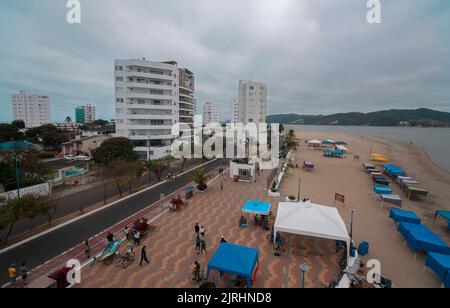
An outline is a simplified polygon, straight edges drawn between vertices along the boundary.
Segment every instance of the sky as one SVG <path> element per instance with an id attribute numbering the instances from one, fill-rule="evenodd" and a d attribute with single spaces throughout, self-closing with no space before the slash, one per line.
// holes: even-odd
<path id="1" fill-rule="evenodd" d="M 195 73 L 198 112 L 205 101 L 214 101 L 220 104 L 222 121 L 230 118 L 231 100 L 238 95 L 238 81 L 246 78 L 268 84 L 268 113 L 327 114 L 354 111 L 366 112 L 384 109 L 426 107 L 450 112 L 450 0 L 381 0 L 382 24 L 368 24 L 366 17 L 368 11 L 366 0 L 81 0 L 81 24 L 69 24 L 66 20 L 66 0 L 2 0 L 0 6 L 0 121 L 11 121 L 11 94 L 25 89 L 50 96 L 52 103 L 52 121 L 61 122 L 68 116 L 74 117 L 74 108 L 80 104 L 91 103 L 97 107 L 97 118 L 114 119 L 113 59 L 144 58 L 156 61 L 176 60 L 181 67 L 186 67 Z"/>

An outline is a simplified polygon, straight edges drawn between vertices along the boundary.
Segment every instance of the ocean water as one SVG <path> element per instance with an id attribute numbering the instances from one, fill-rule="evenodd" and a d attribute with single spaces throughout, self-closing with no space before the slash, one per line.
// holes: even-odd
<path id="1" fill-rule="evenodd" d="M 433 128 L 411 127 L 373 127 L 351 126 L 317 126 L 295 125 L 286 125 L 286 129 L 295 129 L 310 132 L 344 133 L 350 133 L 355 134 L 368 135 L 385 138 L 404 143 L 413 143 L 419 147 L 430 156 L 433 161 L 445 169 L 450 172 L 450 128 Z"/>

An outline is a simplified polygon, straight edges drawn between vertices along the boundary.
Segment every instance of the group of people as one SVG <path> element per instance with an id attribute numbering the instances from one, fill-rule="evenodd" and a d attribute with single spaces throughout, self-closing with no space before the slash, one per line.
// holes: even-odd
<path id="1" fill-rule="evenodd" d="M 123 231 L 125 236 L 128 241 L 133 241 L 134 245 L 139 246 L 140 246 L 141 242 L 141 233 L 137 230 L 136 229 L 130 230 L 128 226 L 125 226 L 124 231 Z"/>
<path id="2" fill-rule="evenodd" d="M 128 246 L 127 254 L 129 249 L 130 250 L 130 254 L 134 255 L 133 249 L 134 249 L 133 245 L 131 244 L 131 240 L 135 246 L 140 246 L 141 244 L 141 233 L 137 230 L 136 229 L 130 230 L 128 226 L 125 226 L 123 231 L 126 238 L 130 243 Z M 144 245 L 141 250 L 141 254 L 140 265 L 141 267 L 144 261 L 148 264 L 150 263 L 148 259 L 147 252 L 147 247 Z"/>
<path id="3" fill-rule="evenodd" d="M 200 254 L 204 252 L 206 253 L 206 237 L 205 239 L 206 233 L 206 229 L 204 226 L 200 227 L 199 224 L 199 223 L 197 223 L 194 228 L 194 230 L 196 238 L 196 250 L 197 254 Z"/>
<path id="4" fill-rule="evenodd" d="M 27 285 L 28 281 L 28 269 L 25 262 L 22 262 L 19 268 L 17 270 L 17 265 L 15 264 L 11 264 L 11 265 L 8 269 L 8 276 L 10 280 L 10 283 L 12 287 L 16 287 L 17 285 L 17 279 L 19 274 L 21 278 L 25 285 Z"/>

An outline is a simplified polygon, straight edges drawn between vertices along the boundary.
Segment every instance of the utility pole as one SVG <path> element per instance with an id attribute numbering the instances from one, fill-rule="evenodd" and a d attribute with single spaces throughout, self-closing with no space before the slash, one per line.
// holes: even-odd
<path id="1" fill-rule="evenodd" d="M 14 161 L 15 163 L 16 182 L 17 188 L 17 197 L 19 200 L 20 196 L 20 173 L 18 161 L 17 155 L 17 151 L 15 147 L 13 150 Z"/>
<path id="2" fill-rule="evenodd" d="M 148 164 L 149 180 L 149 184 L 151 185 L 152 180 L 150 167 L 151 163 L 151 138 L 149 135 L 148 144 L 148 161 L 147 166 Z"/>
<path id="3" fill-rule="evenodd" d="M 297 201 L 300 202 L 301 188 L 301 178 L 299 178 L 298 192 L 298 196 Z"/>

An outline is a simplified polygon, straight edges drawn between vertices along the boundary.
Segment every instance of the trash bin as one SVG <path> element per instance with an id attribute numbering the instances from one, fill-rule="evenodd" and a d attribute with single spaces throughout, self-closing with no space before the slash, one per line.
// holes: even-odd
<path id="1" fill-rule="evenodd" d="M 359 245 L 358 252 L 360 256 L 364 256 L 368 254 L 369 250 L 369 244 L 367 242 L 363 242 Z"/>

